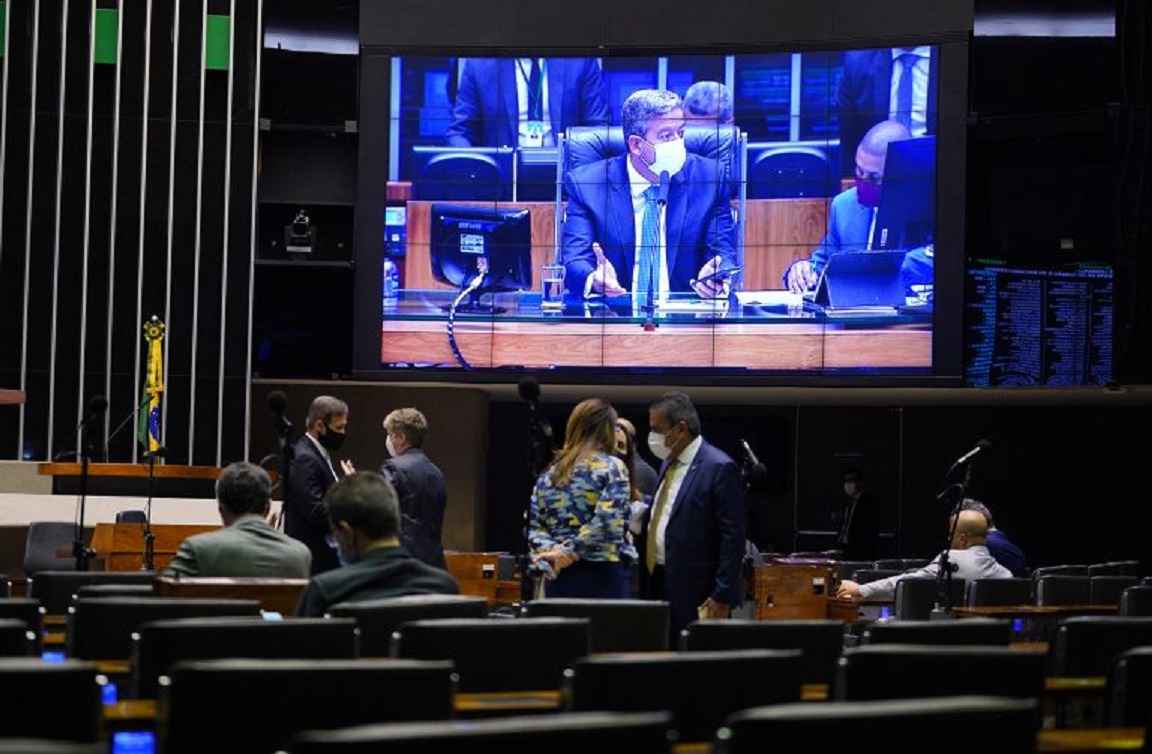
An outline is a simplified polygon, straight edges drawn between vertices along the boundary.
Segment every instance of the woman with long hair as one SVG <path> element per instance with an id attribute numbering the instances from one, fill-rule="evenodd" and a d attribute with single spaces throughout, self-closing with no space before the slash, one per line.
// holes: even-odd
<path id="1" fill-rule="evenodd" d="M 534 564 L 545 576 L 545 595 L 553 597 L 629 598 L 629 564 L 638 557 L 628 532 L 630 508 L 630 482 L 624 463 L 614 455 L 616 412 L 606 400 L 596 398 L 583 401 L 575 407 L 567 423 L 564 444 L 549 467 L 540 475 L 532 494 L 529 523 L 529 540 Z"/>

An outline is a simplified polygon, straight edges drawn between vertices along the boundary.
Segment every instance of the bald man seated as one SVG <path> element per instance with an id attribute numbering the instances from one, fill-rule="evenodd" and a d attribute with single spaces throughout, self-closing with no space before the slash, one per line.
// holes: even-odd
<path id="1" fill-rule="evenodd" d="M 987 548 L 988 524 L 983 514 L 975 510 L 961 510 L 956 518 L 948 558 L 954 568 L 953 577 L 967 581 L 985 578 L 1012 578 L 1011 571 L 997 563 Z M 841 581 L 836 597 L 868 600 L 893 601 L 897 582 L 906 578 L 935 578 L 939 575 L 940 554 L 926 566 L 884 579 L 862 584 L 849 580 Z"/>

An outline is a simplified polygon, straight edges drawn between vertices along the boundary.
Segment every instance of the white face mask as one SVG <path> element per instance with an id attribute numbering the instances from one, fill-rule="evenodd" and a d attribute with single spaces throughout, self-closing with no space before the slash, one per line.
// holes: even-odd
<path id="1" fill-rule="evenodd" d="M 663 172 L 667 171 L 670 177 L 676 175 L 685 164 L 687 155 L 685 141 L 682 137 L 672 141 L 650 144 L 654 152 L 654 159 L 648 166 L 651 171 L 658 176 Z"/>
<path id="2" fill-rule="evenodd" d="M 386 439 L 386 449 L 391 457 L 397 457 L 399 454 L 396 449 L 393 443 L 391 436 L 389 435 Z"/>
<path id="3" fill-rule="evenodd" d="M 664 460 L 668 458 L 671 453 L 671 449 L 665 445 L 665 433 L 650 432 L 648 436 L 648 446 L 650 451 L 659 459 Z"/>
<path id="4" fill-rule="evenodd" d="M 848 496 L 851 497 L 855 495 L 857 490 L 857 486 L 856 483 L 850 482 L 845 482 L 843 486 L 844 493 Z"/>

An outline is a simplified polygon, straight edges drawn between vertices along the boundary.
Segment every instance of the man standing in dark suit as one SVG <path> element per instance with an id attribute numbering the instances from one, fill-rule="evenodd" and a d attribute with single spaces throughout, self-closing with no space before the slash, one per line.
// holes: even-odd
<path id="1" fill-rule="evenodd" d="M 670 602 L 672 636 L 695 619 L 726 618 L 742 601 L 741 570 L 746 548 L 744 499 L 739 468 L 729 456 L 700 437 L 700 419 L 688 395 L 672 391 L 657 398 L 649 408 L 649 448 L 664 461 L 653 503 L 642 514 L 643 537 L 637 548 L 644 558 L 641 588 L 646 597 Z"/>
<path id="2" fill-rule="evenodd" d="M 837 545 L 846 560 L 874 560 L 878 558 L 880 526 L 880 501 L 865 489 L 863 472 L 856 468 L 848 468 L 843 475 L 843 490 L 845 497 L 843 504 L 833 514 L 833 522 L 838 531 Z"/>
<path id="3" fill-rule="evenodd" d="M 422 446 L 429 426 L 425 416 L 416 408 L 400 408 L 389 413 L 382 423 L 387 435 L 386 445 L 390 458 L 382 463 L 381 474 L 392 483 L 398 495 L 402 521 L 401 538 L 404 545 L 413 556 L 430 565 L 447 569 L 442 543 L 442 527 L 446 506 L 446 484 L 442 472 L 425 454 Z"/>
<path id="4" fill-rule="evenodd" d="M 632 294 L 634 302 L 658 301 L 668 293 L 695 291 L 701 298 L 727 298 L 729 291 L 729 280 L 705 280 L 709 275 L 736 265 L 734 225 L 728 190 L 718 161 L 687 153 L 684 138 L 685 116 L 680 97 L 671 91 L 648 89 L 631 93 L 622 106 L 622 125 L 627 153 L 572 169 L 564 179 L 568 200 L 562 235 L 562 254 L 568 287 L 576 296 Z M 661 189 L 661 174 L 667 174 L 666 192 Z"/>
<path id="5" fill-rule="evenodd" d="M 311 404 L 306 421 L 307 431 L 295 444 L 284 497 L 284 532 L 307 545 L 312 554 L 311 574 L 315 574 L 336 568 L 340 565 L 336 552 L 326 541 L 329 529 L 327 508 L 323 497 L 339 477 L 330 453 L 343 446 L 348 418 L 348 408 L 345 402 L 331 396 L 318 396 Z M 354 473 L 351 461 L 344 460 L 338 463 L 343 474 Z"/>
<path id="6" fill-rule="evenodd" d="M 837 85 L 836 102 L 839 123 L 841 166 L 840 171 L 842 177 L 852 176 L 855 168 L 853 150 L 870 128 L 878 122 L 891 119 L 903 123 L 914 137 L 936 133 L 938 62 L 933 47 L 921 46 L 848 51 L 844 53 L 842 73 Z"/>
<path id="7" fill-rule="evenodd" d="M 461 61 L 463 68 L 453 111 L 453 122 L 445 133 L 448 146 L 556 146 L 557 138 L 568 126 L 608 124 L 608 114 L 600 65 L 595 58 L 466 58 Z"/>

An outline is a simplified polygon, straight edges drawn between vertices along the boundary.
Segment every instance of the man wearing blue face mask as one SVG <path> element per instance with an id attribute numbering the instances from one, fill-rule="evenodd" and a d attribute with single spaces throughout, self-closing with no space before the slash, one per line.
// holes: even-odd
<path id="1" fill-rule="evenodd" d="M 722 171 L 718 161 L 686 152 L 684 137 L 685 116 L 680 96 L 667 90 L 637 90 L 626 99 L 622 108 L 622 125 L 627 153 L 575 168 L 564 179 L 568 199 L 562 237 L 562 254 L 569 290 L 579 296 L 631 294 L 635 302 L 658 301 L 671 292 L 693 292 L 706 299 L 728 297 L 728 279 L 705 279 L 714 273 L 735 266 L 734 224 Z"/>
<path id="2" fill-rule="evenodd" d="M 856 150 L 855 165 L 855 185 L 835 197 L 830 205 L 827 233 L 808 259 L 795 260 L 785 271 L 783 277 L 784 287 L 796 294 L 815 288 L 823 268 L 830 256 L 843 252 L 867 251 L 882 189 L 885 160 L 889 143 L 910 138 L 911 134 L 906 125 L 894 120 L 885 120 L 876 124 L 867 132 Z"/>
<path id="3" fill-rule="evenodd" d="M 328 511 L 323 499 L 329 488 L 344 474 L 352 474 L 355 470 L 351 461 L 334 461 L 330 453 L 340 449 L 344 442 L 348 419 L 348 407 L 345 402 L 331 396 L 317 396 L 310 405 L 306 421 L 306 432 L 294 445 L 287 486 L 283 495 L 283 523 L 285 533 L 301 541 L 307 545 L 312 554 L 311 573 L 315 574 L 338 567 L 339 563 L 333 550 L 325 541 L 328 531 Z"/>
<path id="4" fill-rule="evenodd" d="M 672 391 L 657 398 L 649 407 L 649 448 L 663 462 L 652 504 L 637 518 L 642 534 L 636 545 L 642 558 L 641 591 L 646 598 L 666 600 L 670 603 L 672 637 L 678 637 L 680 630 L 696 619 L 730 618 L 731 609 L 742 604 L 741 570 L 746 548 L 744 498 L 739 467 L 728 455 L 702 438 L 699 416 L 687 394 Z"/>

